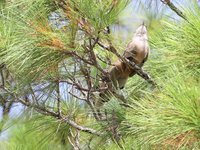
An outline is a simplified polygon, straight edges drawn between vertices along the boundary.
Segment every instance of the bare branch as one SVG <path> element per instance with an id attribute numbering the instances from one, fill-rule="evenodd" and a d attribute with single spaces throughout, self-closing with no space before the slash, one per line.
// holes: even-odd
<path id="1" fill-rule="evenodd" d="M 59 116 L 58 113 L 55 112 L 47 109 L 47 108 L 32 104 L 32 103 L 26 101 L 19 97 L 14 93 L 4 87 L 0 86 L 2 88 L 12 96 L 15 98 L 15 102 L 19 102 L 28 107 L 32 107 L 33 108 L 40 113 L 45 115 L 54 117 L 58 119 L 62 120 L 70 125 L 75 128 L 81 131 L 89 133 L 100 136 L 101 135 L 103 134 L 97 132 L 96 130 L 89 128 L 81 126 L 76 123 L 68 118 L 63 116 Z"/>
<path id="2" fill-rule="evenodd" d="M 188 21 L 187 17 L 183 14 L 183 12 L 179 9 L 169 0 L 160 0 L 161 2 L 169 6 L 169 8 L 173 11 L 179 16 L 185 20 Z"/>
<path id="3" fill-rule="evenodd" d="M 79 84 L 78 83 L 73 81 L 74 82 L 70 82 L 66 80 L 60 80 L 60 82 L 65 82 L 73 86 L 75 86 L 76 89 L 81 91 L 88 92 L 88 88 L 85 88 L 83 87 Z M 106 86 L 105 88 L 93 89 L 91 89 L 91 92 L 99 92 L 104 91 L 108 89 Z M 81 93 L 84 95 L 86 94 Z"/>
<path id="4" fill-rule="evenodd" d="M 79 144 L 80 139 L 80 135 L 79 131 L 76 130 L 76 134 L 75 136 L 71 129 L 70 128 L 71 139 L 68 135 L 68 139 L 71 145 L 73 146 L 74 150 L 81 150 L 80 147 L 80 142 Z M 73 137 L 73 142 L 72 140 Z"/>
<path id="5" fill-rule="evenodd" d="M 80 100 L 87 101 L 87 99 L 85 98 L 80 97 L 76 95 L 71 92 L 69 92 L 69 94 L 76 98 Z"/>
<path id="6" fill-rule="evenodd" d="M 61 105 L 60 92 L 60 84 L 58 83 L 60 83 L 58 79 L 57 83 L 56 87 L 57 85 L 56 89 L 57 95 L 57 108 L 58 114 L 60 117 L 61 113 Z"/>
<path id="7" fill-rule="evenodd" d="M 0 72 L 1 78 L 2 86 L 5 86 L 5 81 L 3 71 L 3 69 L 1 69 Z"/>
<path id="8" fill-rule="evenodd" d="M 97 54 L 97 58 L 104 63 L 110 66 L 114 66 L 116 65 L 112 64 L 110 59 L 107 59 L 107 61 L 103 59 L 99 56 Z"/>
<path id="9" fill-rule="evenodd" d="M 73 127 L 81 131 L 89 133 L 100 136 L 101 135 L 103 134 L 101 133 L 100 133 L 93 129 L 81 126 L 77 124 L 73 121 L 68 118 L 62 118 L 62 120 L 66 122 Z"/>

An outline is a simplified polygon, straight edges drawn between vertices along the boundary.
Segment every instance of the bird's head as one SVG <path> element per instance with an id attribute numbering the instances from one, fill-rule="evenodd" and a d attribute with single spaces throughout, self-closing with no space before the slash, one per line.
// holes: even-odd
<path id="1" fill-rule="evenodd" d="M 144 23 L 138 27 L 135 32 L 136 37 L 137 36 L 140 36 L 147 35 L 147 29 L 145 25 L 144 24 Z"/>

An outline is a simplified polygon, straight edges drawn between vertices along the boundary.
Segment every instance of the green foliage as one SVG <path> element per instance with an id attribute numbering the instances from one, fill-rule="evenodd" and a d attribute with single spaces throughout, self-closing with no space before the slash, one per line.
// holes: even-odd
<path id="1" fill-rule="evenodd" d="M 1 148 L 5 149 L 14 150 L 49 150 L 54 149 L 63 150 L 67 147 L 70 149 L 72 149 L 69 143 L 65 143 L 65 137 L 66 139 L 68 134 L 69 136 L 69 126 L 65 124 L 60 123 L 54 119 L 48 117 L 36 116 L 38 117 L 34 117 L 31 119 L 22 121 L 18 121 L 8 132 L 9 140 L 7 141 L 0 142 L 0 144 Z"/>
<path id="2" fill-rule="evenodd" d="M 2 11 L 1 18 L 3 22 L 0 27 L 3 38 L 1 39 L 0 44 L 1 49 L 0 52 L 1 61 L 5 63 L 18 79 L 22 79 L 20 82 L 30 83 L 36 80 L 40 80 L 48 75 L 59 71 L 60 65 L 70 57 L 70 52 L 75 51 L 80 54 L 83 53 L 83 49 L 80 44 L 85 40 L 83 36 L 80 42 L 76 37 L 80 36 L 78 32 L 78 23 L 83 24 L 82 30 L 90 33 L 94 32 L 97 33 L 106 27 L 116 22 L 118 15 L 125 7 L 128 3 L 128 0 L 121 0 L 117 2 L 107 1 L 102 1 L 98 3 L 92 0 L 76 1 L 71 1 L 66 5 L 67 9 L 63 12 L 69 20 L 69 24 L 62 32 L 51 27 L 49 23 L 48 17 L 52 10 L 52 8 L 48 5 L 46 0 L 26 1 L 28 0 L 19 0 L 12 3 Z M 91 9 L 87 9 L 89 5 Z"/>
<path id="3" fill-rule="evenodd" d="M 122 10 L 124 10 L 124 9 L 130 1 L 131 0 L 120 0 L 116 1 L 110 0 L 101 0 L 103 1 L 95 0 L 73 0 L 70 2 L 72 6 L 73 4 L 76 10 L 77 8 L 78 10 L 78 15 L 79 15 L 84 18 L 87 18 L 88 23 L 94 28 L 96 32 L 102 30 L 106 27 L 111 25 L 117 21 L 117 17 Z"/>
<path id="4" fill-rule="evenodd" d="M 51 116 L 42 115 L 36 112 L 31 109 L 26 109 L 21 116 L 11 120 L 8 120 L 3 126 L 2 133 L 4 132 L 6 133 L 4 138 L 8 139 L 0 141 L 0 147 L 4 150 L 4 149 L 15 150 L 17 149 L 22 150 L 51 150 L 56 149 L 61 150 L 66 149 L 72 149 L 71 145 L 68 140 L 69 137 L 71 137 L 71 131 L 74 132 L 73 128 L 63 120 L 61 120 Z M 85 109 L 79 105 L 75 100 L 66 102 L 62 106 L 62 113 L 72 120 L 79 124 L 84 124 L 89 123 L 89 120 L 86 116 Z M 90 123 L 93 123 L 91 118 Z M 52 107 L 56 107 L 53 104 Z M 87 134 L 84 135 L 87 137 Z"/>
<path id="5" fill-rule="evenodd" d="M 147 150 L 160 149 L 181 149 L 186 150 L 193 149 L 197 150 L 200 149 L 199 135 L 200 131 L 200 85 L 198 77 L 200 72 L 200 49 L 199 44 L 200 22 L 200 12 L 199 8 L 195 3 L 184 9 L 184 13 L 189 21 L 179 20 L 175 20 L 163 18 L 162 14 L 146 14 L 149 21 L 149 29 L 151 49 L 151 54 L 149 59 L 145 65 L 144 69 L 149 71 L 151 75 L 158 85 L 154 91 L 148 83 L 139 77 L 130 78 L 127 86 L 125 87 L 124 94 L 133 108 L 128 108 L 121 106 L 119 101 L 115 98 L 106 103 L 102 107 L 106 116 L 107 121 L 97 122 L 91 117 L 92 113 L 87 107 L 84 107 L 85 103 L 76 103 L 75 99 L 65 99 L 61 98 L 61 110 L 63 115 L 71 119 L 80 125 L 91 127 L 105 134 L 101 137 L 97 137 L 86 133 L 81 132 L 80 146 L 84 149 L 102 149 L 107 150 L 116 149 L 121 149 L 120 144 L 125 149 Z M 104 31 L 105 27 L 113 25 L 117 21 L 119 13 L 126 7 L 130 0 L 71 0 L 66 5 L 66 10 L 58 10 L 70 20 L 69 25 L 61 30 L 57 30 L 50 25 L 48 19 L 49 15 L 56 7 L 52 0 L 17 0 L 1 10 L 0 19 L 0 63 L 5 63 L 9 69 L 21 83 L 28 85 L 36 85 L 34 88 L 40 92 L 38 102 L 50 110 L 57 112 L 57 101 L 56 97 L 60 91 L 69 89 L 58 89 L 57 93 L 55 92 L 59 85 L 51 80 L 58 76 L 62 79 L 74 78 L 78 77 L 84 79 L 83 74 L 71 74 L 72 67 L 76 61 L 72 59 L 68 53 L 73 52 L 77 52 L 81 56 L 85 57 L 84 49 L 81 44 L 98 35 L 102 41 L 109 39 L 118 46 L 120 42 L 112 40 L 112 35 L 107 35 L 100 31 Z M 9 135 L 9 140 L 0 142 L 0 147 L 4 149 L 43 150 L 50 149 L 73 149 L 68 140 L 71 135 L 70 130 L 72 127 L 62 120 L 47 116 L 40 116 L 36 115 L 35 117 L 27 117 L 24 122 L 16 124 Z M 109 52 L 102 52 L 103 49 L 95 47 L 93 52 L 107 61 L 107 57 L 113 57 Z M 32 92 L 27 86 L 23 86 L 15 91 L 19 95 L 28 94 Z M 96 68 L 92 68 L 91 71 L 92 80 L 97 80 L 94 84 L 99 85 L 99 77 Z M 114 133 L 111 129 L 117 126 L 116 130 L 120 133 L 120 138 L 118 142 L 113 137 Z M 107 67 L 107 63 L 99 62 L 102 68 Z M 83 36 L 79 33 L 81 30 L 88 34 Z M 67 69 L 64 72 L 64 64 Z M 39 85 L 34 81 L 39 81 Z M 28 112 L 26 116 L 31 116 Z M 78 68 L 82 68 L 81 64 Z"/>
<path id="6" fill-rule="evenodd" d="M 57 67 L 59 62 L 67 57 L 59 51 L 64 47 L 63 41 L 68 41 L 65 33 L 59 32 L 54 31 L 50 26 L 48 20 L 48 16 L 50 12 L 48 7 L 46 7 L 45 1 L 38 0 L 36 1 L 20 1 L 21 3 L 17 2 L 12 4 L 3 11 L 2 12 L 1 18 L 3 21 L 1 28 L 2 33 L 6 42 L 2 40 L 1 47 L 5 47 L 0 51 L 1 61 L 5 63 L 16 76 L 21 78 L 22 76 L 28 78 L 32 81 L 41 75 L 51 71 L 48 70 L 55 70 Z"/>
<path id="7" fill-rule="evenodd" d="M 124 124 L 127 128 L 127 134 L 133 136 L 141 144 L 147 143 L 151 145 L 171 146 L 174 147 L 192 146 L 194 143 L 199 141 L 199 137 L 200 127 L 199 125 L 200 121 L 200 105 L 199 96 L 200 98 L 199 89 L 199 83 L 195 80 L 188 76 L 183 76 L 178 69 L 171 69 L 171 75 L 167 76 L 165 79 L 160 81 L 162 87 L 157 91 L 153 94 L 146 93 L 144 97 L 138 101 L 133 100 L 133 107 L 135 108 L 129 110 L 127 114 L 127 122 L 124 122 Z"/>
<path id="8" fill-rule="evenodd" d="M 188 19 L 188 21 L 183 20 L 179 21 L 169 19 L 167 20 L 163 20 L 162 19 L 160 28 L 157 28 L 151 35 L 150 41 L 151 41 L 152 48 L 156 50 L 160 55 L 161 56 L 163 61 L 162 64 L 168 64 L 166 65 L 175 64 L 178 66 L 183 69 L 186 69 L 194 74 L 199 74 L 200 70 L 200 59 L 199 55 L 200 51 L 199 46 L 199 30 L 200 26 L 199 19 L 200 12 L 199 8 L 196 3 L 190 7 L 185 9 L 183 12 L 186 16 Z"/>

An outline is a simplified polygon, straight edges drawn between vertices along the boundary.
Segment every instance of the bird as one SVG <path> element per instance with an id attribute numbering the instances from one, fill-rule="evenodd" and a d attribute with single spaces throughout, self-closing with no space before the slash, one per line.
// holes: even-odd
<path id="1" fill-rule="evenodd" d="M 131 41 L 127 46 L 123 54 L 123 57 L 134 63 L 140 67 L 142 67 L 147 60 L 150 52 L 148 41 L 147 29 L 144 23 L 138 27 L 135 32 L 133 36 Z M 129 64 L 127 64 L 119 59 L 119 60 L 116 61 L 109 71 L 110 77 L 113 84 L 116 89 L 123 89 L 129 77 L 131 77 L 135 75 L 136 73 L 136 71 L 132 68 L 127 65 Z"/>

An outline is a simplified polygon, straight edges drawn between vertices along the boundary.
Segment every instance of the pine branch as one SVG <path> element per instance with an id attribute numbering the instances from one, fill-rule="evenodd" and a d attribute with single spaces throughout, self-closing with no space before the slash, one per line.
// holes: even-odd
<path id="1" fill-rule="evenodd" d="M 75 122 L 66 117 L 59 115 L 58 113 L 41 106 L 37 105 L 34 104 L 29 102 L 29 101 L 24 100 L 16 95 L 16 93 L 14 93 L 6 88 L 1 86 L 0 87 L 1 88 L 7 92 L 8 93 L 15 98 L 15 102 L 19 102 L 25 106 L 30 107 L 28 108 L 32 108 L 38 112 L 42 114 L 47 116 L 51 116 L 60 120 L 63 120 L 64 121 L 74 128 L 78 130 L 92 134 L 99 136 L 102 135 L 102 134 L 93 129 L 85 127 L 79 125 Z"/>
<path id="2" fill-rule="evenodd" d="M 170 0 L 161 0 L 161 2 L 167 5 L 168 5 L 169 8 L 173 11 L 179 16 L 185 20 L 188 21 L 186 17 L 181 10 L 176 7 Z"/>
<path id="3" fill-rule="evenodd" d="M 76 123 L 68 118 L 62 118 L 62 120 L 66 122 L 73 127 L 81 131 L 93 134 L 99 136 L 103 134 L 101 133 L 100 133 L 93 129 L 81 126 Z"/>

